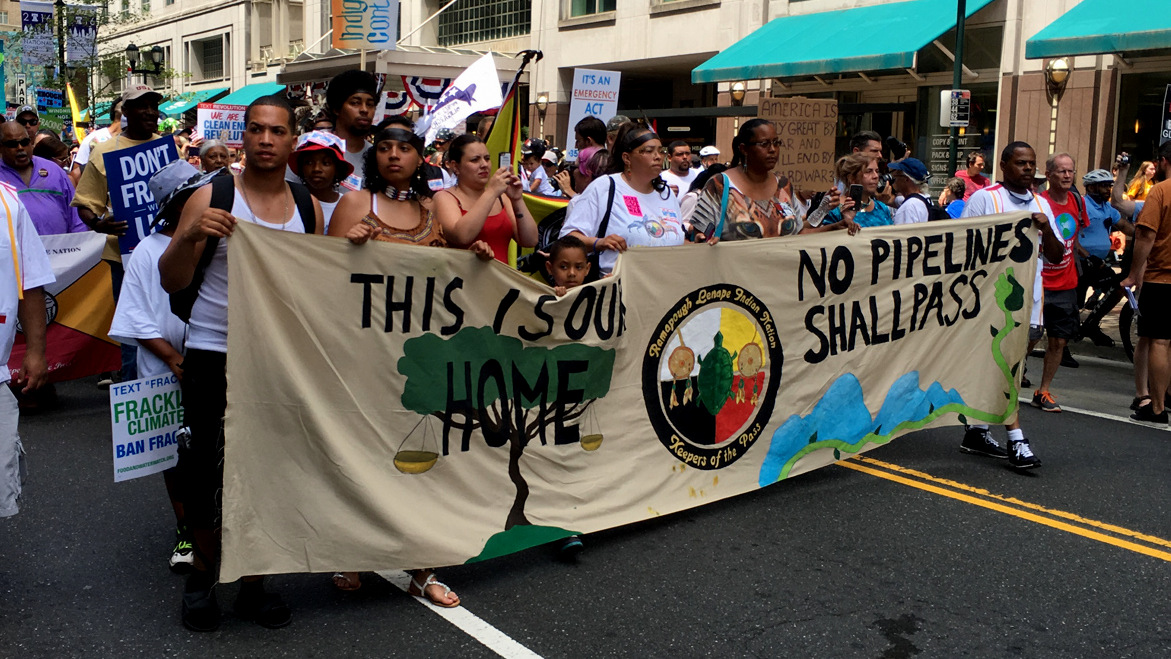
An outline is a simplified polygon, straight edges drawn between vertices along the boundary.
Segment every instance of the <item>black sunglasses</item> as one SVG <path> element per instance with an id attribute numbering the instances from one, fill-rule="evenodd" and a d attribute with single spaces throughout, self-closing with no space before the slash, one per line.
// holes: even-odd
<path id="1" fill-rule="evenodd" d="M 39 118 L 35 117 L 31 118 L 23 118 L 17 117 L 16 121 L 23 126 L 34 125 L 39 125 Z"/>
<path id="2" fill-rule="evenodd" d="M 5 140 L 0 142 L 0 146 L 7 148 L 27 147 L 31 143 L 31 139 L 26 137 L 20 140 Z"/>

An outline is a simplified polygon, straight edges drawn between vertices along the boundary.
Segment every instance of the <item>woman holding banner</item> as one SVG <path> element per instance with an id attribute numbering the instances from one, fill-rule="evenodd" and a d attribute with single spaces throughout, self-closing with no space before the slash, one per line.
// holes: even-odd
<path id="1" fill-rule="evenodd" d="M 559 235 L 573 235 L 584 242 L 590 252 L 596 254 L 601 274 L 609 274 L 615 266 L 618 254 L 633 246 L 673 246 L 683 244 L 685 239 L 678 200 L 660 177 L 664 155 L 662 142 L 652 130 L 628 122 L 617 133 L 609 174 L 596 179 L 575 199 Z"/>
<path id="2" fill-rule="evenodd" d="M 366 173 L 362 189 L 343 195 L 335 208 L 328 235 L 346 238 L 356 245 L 364 244 L 370 240 L 428 246 L 449 247 L 448 241 L 434 211 L 433 193 L 428 186 L 424 173 L 423 140 L 413 132 L 413 124 L 406 117 L 393 117 L 375 137 L 373 145 L 364 155 L 364 169 Z M 433 570 L 413 570 L 408 593 L 428 599 L 435 605 L 449 608 L 459 606 L 461 600 L 450 588 L 437 580 Z M 361 585 L 358 572 L 338 572 L 333 575 L 334 586 L 345 591 L 357 590 Z M 492 259 L 492 249 L 482 241 L 476 241 L 467 247 L 483 260 Z"/>
<path id="3" fill-rule="evenodd" d="M 457 186 L 443 191 L 435 196 L 436 212 L 445 234 L 452 243 L 463 246 L 482 240 L 490 246 L 496 259 L 507 264 L 509 242 L 515 240 L 520 247 L 533 247 L 537 244 L 538 233 L 536 224 L 524 205 L 520 180 L 509 168 L 499 168 L 492 174 L 489 151 L 481 139 L 475 135 L 465 134 L 454 139 L 448 148 L 446 159 L 456 168 Z"/>
<path id="4" fill-rule="evenodd" d="M 775 125 L 768 120 L 757 118 L 744 123 L 733 141 L 733 156 L 729 168 L 720 176 L 713 177 L 705 186 L 691 218 L 695 239 L 713 244 L 721 240 L 737 240 L 799 234 L 804 227 L 788 193 L 773 170 L 778 160 L 781 141 L 777 136 Z"/>

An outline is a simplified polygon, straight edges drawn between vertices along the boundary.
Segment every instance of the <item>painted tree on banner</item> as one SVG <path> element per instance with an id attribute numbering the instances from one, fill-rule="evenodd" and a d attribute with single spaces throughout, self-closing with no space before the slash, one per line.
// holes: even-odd
<path id="1" fill-rule="evenodd" d="M 469 451 L 473 432 L 478 431 L 489 448 L 509 447 L 509 476 L 517 491 L 504 528 L 530 524 L 523 510 L 530 490 L 520 469 L 520 460 L 526 448 L 536 439 L 542 446 L 580 443 L 584 450 L 597 450 L 603 438 L 590 424 L 590 406 L 609 391 L 616 351 L 582 344 L 568 344 L 552 347 L 526 346 L 517 338 L 498 335 L 490 327 L 464 328 L 446 339 L 432 333 L 406 341 L 403 356 L 398 363 L 398 372 L 407 377 L 401 402 L 408 409 L 443 421 L 442 445 L 435 455 L 448 455 L 452 450 Z M 450 442 L 453 429 L 459 434 L 457 447 Z"/>

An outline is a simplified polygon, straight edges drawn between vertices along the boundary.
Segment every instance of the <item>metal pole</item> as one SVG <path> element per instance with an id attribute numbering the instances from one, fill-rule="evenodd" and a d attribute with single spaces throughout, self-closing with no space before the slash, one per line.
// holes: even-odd
<path id="1" fill-rule="evenodd" d="M 953 72 L 953 89 L 960 89 L 962 85 L 964 28 L 966 13 L 966 0 L 958 0 L 957 5 L 956 39 Z M 958 131 L 957 127 L 950 127 L 949 132 L 949 147 L 948 172 L 949 177 L 957 170 L 958 150 Z"/>
<path id="2" fill-rule="evenodd" d="M 65 52 L 64 27 L 65 13 L 65 5 L 64 0 L 56 0 L 55 6 L 56 10 L 57 38 L 58 44 L 59 66 L 59 79 L 64 79 L 68 80 Z"/>

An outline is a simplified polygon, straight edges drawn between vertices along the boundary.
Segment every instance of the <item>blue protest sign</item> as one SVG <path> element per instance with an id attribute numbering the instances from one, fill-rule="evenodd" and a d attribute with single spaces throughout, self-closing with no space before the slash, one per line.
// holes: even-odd
<path id="1" fill-rule="evenodd" d="M 111 209 L 116 220 L 127 222 L 127 232 L 119 238 L 120 250 L 123 255 L 129 254 L 143 238 L 152 233 L 151 226 L 158 208 L 148 185 L 149 178 L 167 163 L 177 159 L 178 155 L 174 140 L 171 136 L 164 136 L 149 142 L 105 153 L 104 158 Z"/>

